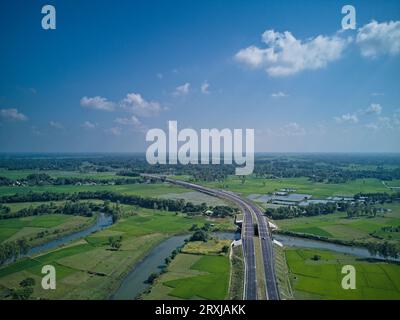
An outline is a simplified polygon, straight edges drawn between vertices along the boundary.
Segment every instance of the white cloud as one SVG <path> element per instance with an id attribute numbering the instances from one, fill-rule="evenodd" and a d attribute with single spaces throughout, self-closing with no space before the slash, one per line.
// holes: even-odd
<path id="1" fill-rule="evenodd" d="M 158 79 L 163 79 L 163 74 L 161 73 L 157 73 L 157 75 L 156 75 Z"/>
<path id="2" fill-rule="evenodd" d="M 49 124 L 50 126 L 56 129 L 63 129 L 63 125 L 61 123 L 54 121 L 50 121 Z"/>
<path id="3" fill-rule="evenodd" d="M 133 129 L 137 130 L 138 131 L 144 131 L 146 128 L 137 117 L 133 116 L 129 118 L 118 118 L 114 120 L 114 122 L 123 125 L 127 125 L 133 127 Z"/>
<path id="4" fill-rule="evenodd" d="M 382 108 L 380 104 L 371 104 L 369 107 L 364 110 L 364 113 L 367 114 L 381 114 L 382 110 Z"/>
<path id="5" fill-rule="evenodd" d="M 148 101 L 143 98 L 139 93 L 128 93 L 121 103 L 121 106 L 139 116 L 146 117 L 154 116 L 159 114 L 162 110 L 160 103 L 155 101 Z"/>
<path id="6" fill-rule="evenodd" d="M 384 96 L 384 93 L 377 92 L 373 92 L 372 94 L 371 92 L 371 96 Z"/>
<path id="7" fill-rule="evenodd" d="M 400 21 L 392 21 L 379 23 L 373 20 L 373 21 L 365 25 L 359 29 L 357 34 L 356 41 L 360 48 L 362 55 L 366 57 L 374 58 L 380 55 L 387 54 L 392 56 L 400 53 Z"/>
<path id="8" fill-rule="evenodd" d="M 281 91 L 274 93 L 271 94 L 271 97 L 276 98 L 280 98 L 289 96 L 287 94 Z"/>
<path id="9" fill-rule="evenodd" d="M 81 98 L 80 102 L 81 106 L 98 110 L 109 111 L 113 111 L 115 108 L 115 104 L 112 102 L 107 100 L 106 98 L 98 96 L 93 97 L 89 97 L 85 96 L 86 97 Z"/>
<path id="10" fill-rule="evenodd" d="M 340 58 L 344 50 L 351 39 L 345 39 L 335 35 L 331 37 L 320 35 L 314 38 L 310 38 L 303 41 L 295 38 L 292 33 L 287 31 L 280 33 L 273 30 L 266 30 L 262 36 L 262 41 L 266 44 L 266 48 L 259 48 L 254 45 L 243 49 L 236 53 L 235 59 L 253 68 L 265 68 L 266 72 L 271 76 L 288 76 L 306 70 L 315 70 L 325 67 L 328 63 Z"/>
<path id="11" fill-rule="evenodd" d="M 96 124 L 89 121 L 85 121 L 82 125 L 83 128 L 88 129 L 94 129 L 96 126 Z"/>
<path id="12" fill-rule="evenodd" d="M 122 131 L 123 130 L 119 127 L 112 127 L 110 128 L 105 130 L 105 132 L 115 136 L 117 136 L 121 135 Z"/>
<path id="13" fill-rule="evenodd" d="M 335 117 L 335 120 L 339 123 L 354 123 L 354 124 L 359 122 L 358 116 L 356 114 L 352 114 L 349 113 L 345 114 L 344 114 L 338 117 Z"/>
<path id="14" fill-rule="evenodd" d="M 188 94 L 190 89 L 190 83 L 186 83 L 182 85 L 175 88 L 175 92 L 174 90 L 173 95 L 178 96 L 182 96 Z"/>
<path id="15" fill-rule="evenodd" d="M 378 125 L 377 125 L 374 123 L 370 123 L 365 125 L 366 128 L 371 130 L 376 131 L 379 129 Z"/>
<path id="16" fill-rule="evenodd" d="M 204 94 L 208 94 L 211 92 L 208 90 L 210 85 L 208 85 L 210 84 L 206 81 L 202 83 L 201 88 L 201 92 Z"/>
<path id="17" fill-rule="evenodd" d="M 285 134 L 283 135 L 292 136 L 302 136 L 306 134 L 306 130 L 296 122 L 292 122 L 287 124 L 282 127 L 282 132 Z"/>
<path id="18" fill-rule="evenodd" d="M 12 108 L 8 109 L 0 109 L 0 118 L 6 119 L 7 120 L 20 121 L 24 121 L 28 120 L 28 117 L 21 113 L 16 109 L 15 108 Z"/>

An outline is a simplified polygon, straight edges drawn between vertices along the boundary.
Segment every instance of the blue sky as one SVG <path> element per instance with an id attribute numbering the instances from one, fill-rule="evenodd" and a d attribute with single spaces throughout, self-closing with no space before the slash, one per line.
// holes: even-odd
<path id="1" fill-rule="evenodd" d="M 167 120 L 177 120 L 179 128 L 255 128 L 255 151 L 272 152 L 280 151 L 311 152 L 400 152 L 400 3 L 396 1 L 262 1 L 99 1 L 38 1 L 6 0 L 0 2 L 0 151 L 77 152 L 145 151 L 145 132 L 151 128 L 167 128 Z M 341 7 L 351 3 L 356 9 L 357 30 L 341 31 Z M 57 30 L 41 29 L 41 8 L 46 3 L 56 7 Z"/>

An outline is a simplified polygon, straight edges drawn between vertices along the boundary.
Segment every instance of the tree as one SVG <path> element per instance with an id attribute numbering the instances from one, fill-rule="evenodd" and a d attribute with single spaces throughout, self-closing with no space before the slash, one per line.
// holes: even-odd
<path id="1" fill-rule="evenodd" d="M 29 277 L 25 279 L 20 282 L 20 286 L 23 287 L 30 287 L 35 285 L 35 280 L 33 278 Z"/>
<path id="2" fill-rule="evenodd" d="M 17 300 L 28 300 L 32 294 L 33 292 L 33 288 L 31 287 L 22 287 L 24 288 L 14 289 L 12 291 L 12 299 Z"/>
<path id="3" fill-rule="evenodd" d="M 221 252 L 226 253 L 228 253 L 229 249 L 229 246 L 228 245 L 224 245 L 221 250 Z"/>
<path id="4" fill-rule="evenodd" d="M 151 273 L 146 281 L 147 283 L 152 284 L 153 284 L 156 279 L 158 276 L 158 274 L 156 273 Z"/>
<path id="5" fill-rule="evenodd" d="M 200 241 L 207 242 L 208 238 L 208 237 L 207 233 L 203 230 L 199 229 L 201 230 L 196 230 L 193 234 L 190 239 L 190 241 Z"/>
<path id="6" fill-rule="evenodd" d="M 122 245 L 122 236 L 120 236 L 116 238 L 114 237 L 109 237 L 108 242 L 112 249 L 119 250 Z"/>

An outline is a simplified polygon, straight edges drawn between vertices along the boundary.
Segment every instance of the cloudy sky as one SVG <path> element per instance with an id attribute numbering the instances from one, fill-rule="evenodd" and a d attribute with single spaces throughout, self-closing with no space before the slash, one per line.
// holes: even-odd
<path id="1" fill-rule="evenodd" d="M 0 152 L 17 151 L 58 151 L 79 152 L 142 151 L 146 150 L 145 134 L 149 128 L 167 128 L 167 120 L 178 120 L 178 128 L 254 128 L 256 151 L 271 152 L 279 151 L 400 152 L 400 1 L 351 1 L 356 9 L 356 30 L 341 30 L 343 1 L 200 1 L 102 1 L 95 5 L 93 1 L 49 1 L 56 6 L 57 29 L 45 31 L 41 27 L 41 1 L 3 0 L 0 4 Z"/>

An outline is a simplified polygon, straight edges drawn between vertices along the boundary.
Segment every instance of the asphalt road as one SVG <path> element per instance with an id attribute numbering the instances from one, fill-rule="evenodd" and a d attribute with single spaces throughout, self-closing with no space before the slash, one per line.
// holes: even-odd
<path id="1" fill-rule="evenodd" d="M 214 196 L 227 199 L 236 203 L 242 210 L 244 214 L 244 219 L 242 227 L 242 241 L 245 265 L 244 300 L 257 300 L 257 290 L 256 267 L 254 243 L 254 232 L 253 215 L 257 220 L 258 230 L 262 253 L 265 275 L 266 291 L 268 300 L 279 300 L 279 292 L 277 288 L 276 282 L 271 234 L 266 220 L 261 210 L 247 199 L 243 199 L 236 194 L 221 190 L 217 190 L 182 181 L 169 179 L 163 179 L 166 181 L 175 184 L 194 189 L 201 192 Z M 160 176 L 143 174 L 145 176 L 156 178 Z"/>

